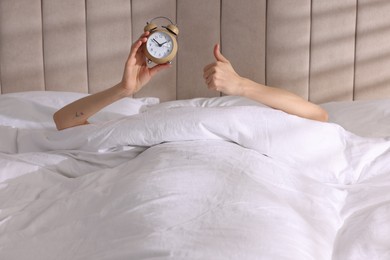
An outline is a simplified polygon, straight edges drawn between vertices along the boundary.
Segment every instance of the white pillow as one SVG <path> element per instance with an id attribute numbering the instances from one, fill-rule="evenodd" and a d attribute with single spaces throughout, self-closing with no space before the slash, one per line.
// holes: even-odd
<path id="1" fill-rule="evenodd" d="M 390 99 L 383 99 L 381 100 L 357 101 L 331 102 L 320 105 L 329 113 L 329 121 L 340 125 L 351 132 L 364 137 L 377 137 L 381 138 L 386 137 L 390 137 Z"/>
<path id="2" fill-rule="evenodd" d="M 258 106 L 267 107 L 260 103 L 250 99 L 238 96 L 221 96 L 223 97 L 203 98 L 198 98 L 183 100 L 168 101 L 153 106 L 143 107 L 141 111 L 142 112 L 153 109 L 168 109 L 182 107 L 211 107 L 234 106 Z"/>
<path id="3" fill-rule="evenodd" d="M 0 95 L 0 125 L 13 127 L 16 128 L 55 128 L 55 126 L 52 117 L 55 112 L 62 107 L 76 100 L 89 95 L 82 93 L 47 91 L 33 91 L 29 92 L 23 92 L 6 94 Z M 158 104 L 160 100 L 157 98 L 124 98 L 106 107 L 90 118 L 89 122 L 96 122 L 112 120 L 125 116 L 137 114 L 143 106 L 148 106 Z"/>

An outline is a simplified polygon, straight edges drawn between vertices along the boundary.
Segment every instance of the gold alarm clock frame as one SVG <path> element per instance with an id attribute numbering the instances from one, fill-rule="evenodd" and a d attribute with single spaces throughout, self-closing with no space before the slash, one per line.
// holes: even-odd
<path id="1" fill-rule="evenodd" d="M 156 33 L 162 33 L 167 34 L 170 38 L 172 42 L 172 50 L 168 55 L 161 58 L 155 57 L 149 52 L 147 45 L 148 42 L 145 43 L 143 48 L 145 56 L 147 57 L 148 61 L 148 63 L 153 62 L 157 64 L 160 64 L 171 63 L 175 56 L 176 56 L 178 48 L 176 37 L 178 35 L 179 31 L 178 27 L 168 18 L 163 16 L 153 18 L 150 22 L 147 22 L 147 24 L 144 28 L 144 32 L 149 31 L 150 35 L 148 36 L 148 40 Z M 158 27 L 153 21 L 158 19 L 164 19 L 169 20 L 170 24 L 166 26 L 161 26 L 161 28 L 158 28 Z"/>

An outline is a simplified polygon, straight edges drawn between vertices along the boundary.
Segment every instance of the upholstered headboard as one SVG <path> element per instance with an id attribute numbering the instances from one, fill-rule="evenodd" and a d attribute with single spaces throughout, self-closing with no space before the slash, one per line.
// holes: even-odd
<path id="1" fill-rule="evenodd" d="M 203 66 L 213 61 L 212 48 L 215 43 L 220 42 L 225 56 L 230 59 L 236 70 L 242 75 L 268 85 L 286 88 L 314 102 L 390 97 L 390 5 L 389 0 L 241 0 L 27 0 L 0 0 L 0 81 L 1 93 L 36 90 L 77 91 L 94 93 L 119 82 L 131 43 L 141 34 L 147 21 L 156 16 L 166 16 L 177 22 L 180 32 L 178 37 L 179 51 L 171 69 L 157 76 L 136 96 L 156 96 L 166 100 L 216 96 L 221 94 L 207 90 L 202 78 Z"/>

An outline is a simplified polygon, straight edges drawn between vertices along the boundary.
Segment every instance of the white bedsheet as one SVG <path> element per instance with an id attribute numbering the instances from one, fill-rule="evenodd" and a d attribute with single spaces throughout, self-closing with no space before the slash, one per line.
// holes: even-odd
<path id="1" fill-rule="evenodd" d="M 362 138 L 347 132 L 336 124 L 314 122 L 263 107 L 189 107 L 148 109 L 140 114 L 104 123 L 73 128 L 64 131 L 19 129 L 17 140 L 18 155 L 0 153 L 0 259 L 388 259 L 390 255 L 390 140 L 385 138 Z"/>

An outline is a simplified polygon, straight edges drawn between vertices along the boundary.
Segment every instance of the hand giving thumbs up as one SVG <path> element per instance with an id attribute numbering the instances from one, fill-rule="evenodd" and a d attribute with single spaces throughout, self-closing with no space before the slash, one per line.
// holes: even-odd
<path id="1" fill-rule="evenodd" d="M 221 53 L 219 44 L 214 45 L 214 56 L 216 61 L 204 67 L 204 72 L 203 76 L 207 85 L 209 89 L 216 90 L 228 95 L 241 95 L 242 89 L 242 82 L 243 78 L 236 73 L 228 59 L 225 58 Z"/>

